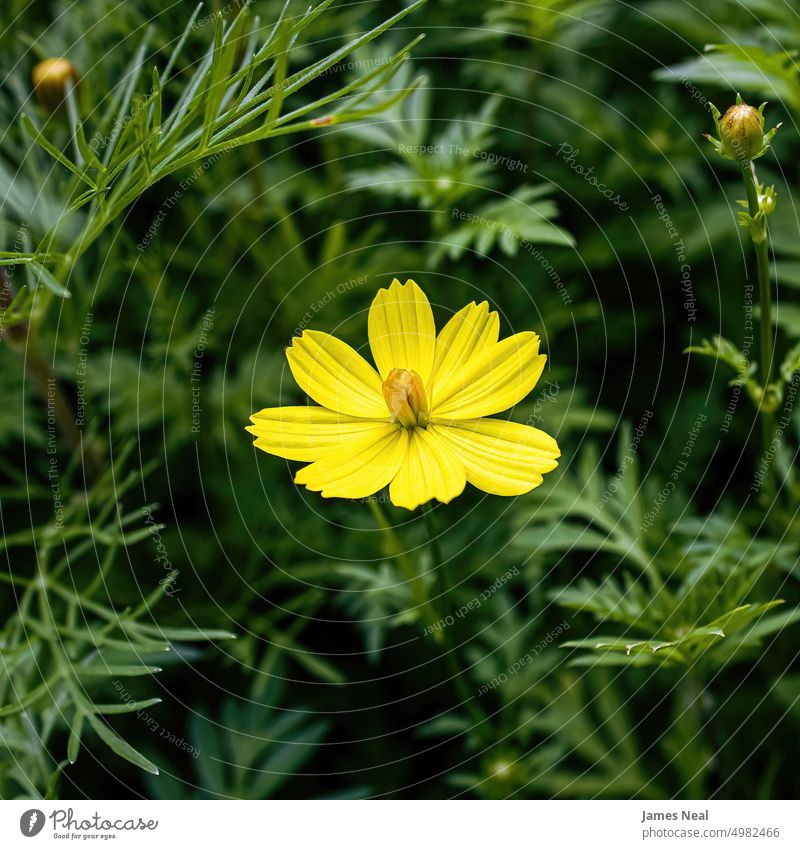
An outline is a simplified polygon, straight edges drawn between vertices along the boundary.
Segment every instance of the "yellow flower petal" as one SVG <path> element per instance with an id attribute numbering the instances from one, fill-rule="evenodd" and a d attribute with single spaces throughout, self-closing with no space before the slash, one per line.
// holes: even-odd
<path id="1" fill-rule="evenodd" d="M 387 412 L 382 393 L 382 382 L 378 375 L 362 356 L 346 343 L 328 334 L 317 331 L 307 330 L 299 337 L 295 337 L 291 346 L 286 352 L 290 368 L 299 386 L 318 404 L 341 413 L 368 418 L 385 418 Z"/>
<path id="2" fill-rule="evenodd" d="M 492 415 L 506 410 L 522 399 L 533 389 L 543 370 L 546 359 L 545 355 L 539 355 L 539 336 L 532 332 L 524 332 L 512 336 L 486 348 L 471 358 L 462 369 L 449 380 L 445 390 L 441 390 L 432 401 L 431 417 L 436 420 L 449 419 L 465 420 Z"/>
<path id="3" fill-rule="evenodd" d="M 536 428 L 499 419 L 479 419 L 446 425 L 432 425 L 427 429 L 454 451 L 464 464 L 468 482 L 480 489 L 491 494 L 510 496 L 526 493 L 542 483 L 542 475 L 556 468 L 560 451 L 554 438 Z"/>
<path id="4" fill-rule="evenodd" d="M 250 417 L 253 424 L 245 429 L 256 437 L 254 445 L 265 452 L 287 459 L 310 462 L 319 459 L 330 450 L 341 447 L 344 442 L 358 440 L 368 436 L 385 434 L 391 426 L 387 416 L 384 421 L 370 420 L 353 417 L 320 407 L 308 406 L 288 406 L 263 409 Z"/>
<path id="5" fill-rule="evenodd" d="M 435 498 L 447 504 L 454 498 L 461 494 L 466 484 L 466 472 L 463 464 L 439 436 L 430 429 L 416 429 L 411 434 L 407 455 L 404 462 L 390 486 L 390 496 L 393 504 L 411 510 Z"/>
<path id="6" fill-rule="evenodd" d="M 446 398 L 452 390 L 449 385 L 459 374 L 471 358 L 489 346 L 497 343 L 499 336 L 499 319 L 497 313 L 489 310 L 489 305 L 485 301 L 480 304 L 470 303 L 454 315 L 439 333 L 436 341 L 435 360 L 431 378 L 429 395 L 434 398 L 439 394 Z"/>
<path id="7" fill-rule="evenodd" d="M 412 279 L 402 284 L 395 278 L 388 289 L 380 289 L 372 303 L 368 319 L 368 332 L 373 358 L 381 376 L 384 380 L 393 369 L 403 369 L 417 372 L 426 386 L 431 374 L 435 353 L 435 325 L 432 311 L 426 295 Z"/>
<path id="8" fill-rule="evenodd" d="M 298 471 L 295 477 L 296 483 L 305 485 L 308 489 L 321 492 L 323 497 L 362 498 L 371 495 L 385 486 L 394 478 L 405 459 L 409 440 L 409 431 L 394 424 L 387 424 L 384 432 L 348 442 L 339 448 L 328 452 L 321 459 Z"/>

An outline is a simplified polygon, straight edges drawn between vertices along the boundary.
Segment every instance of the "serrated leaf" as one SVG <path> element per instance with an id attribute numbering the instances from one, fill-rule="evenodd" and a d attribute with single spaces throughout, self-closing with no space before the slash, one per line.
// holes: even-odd
<path id="1" fill-rule="evenodd" d="M 741 379 L 753 373 L 755 367 L 739 349 L 734 343 L 719 335 L 715 335 L 711 340 L 703 339 L 700 346 L 690 346 L 684 349 L 684 353 L 694 353 L 722 361 L 735 370 Z"/>

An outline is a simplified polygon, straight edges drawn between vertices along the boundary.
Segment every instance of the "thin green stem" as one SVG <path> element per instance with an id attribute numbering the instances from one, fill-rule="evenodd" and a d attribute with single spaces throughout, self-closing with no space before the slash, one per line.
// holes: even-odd
<path id="1" fill-rule="evenodd" d="M 383 535 L 383 550 L 385 555 L 394 561 L 407 581 L 415 601 L 422 611 L 429 625 L 438 626 L 439 618 L 430 600 L 428 592 L 424 582 L 387 519 L 384 511 L 378 501 L 373 499 L 368 499 L 369 506 L 375 520 Z M 441 640 L 441 629 L 434 626 L 433 631 L 436 640 Z"/>
<path id="2" fill-rule="evenodd" d="M 772 329 L 772 287 L 769 271 L 769 253 L 765 222 L 763 236 L 758 238 L 751 232 L 756 258 L 759 291 L 760 319 L 759 341 L 760 345 L 760 379 L 764 402 L 768 399 L 769 388 L 772 382 L 772 372 L 774 357 L 774 337 Z M 759 211 L 758 188 L 752 164 L 748 162 L 741 168 L 747 199 L 749 214 L 754 220 Z M 763 402 L 759 409 L 761 421 L 764 458 L 769 456 L 772 438 L 774 414 Z M 767 486 L 770 487 L 771 475 L 768 468 Z"/>
<path id="3" fill-rule="evenodd" d="M 442 621 L 430 599 L 427 585 L 400 543 L 381 506 L 377 500 L 369 499 L 368 503 L 376 523 L 383 533 L 385 553 L 392 558 L 408 581 L 415 600 L 424 613 L 436 641 L 443 643 L 444 656 L 460 699 L 468 712 L 474 724 L 478 725 L 484 721 L 484 716 L 477 706 L 457 660 L 451 637 L 446 628 L 440 627 Z M 441 586 L 440 599 L 446 600 L 448 587 L 445 568 L 431 509 L 426 505 L 423 509 L 433 562 Z"/>
<path id="4" fill-rule="evenodd" d="M 432 509 L 429 504 L 423 504 L 422 509 L 424 519 L 433 561 L 436 569 L 437 582 L 441 599 L 445 599 L 450 585 L 448 578 L 448 569 L 442 553 Z"/>
<path id="5" fill-rule="evenodd" d="M 703 698 L 704 684 L 695 668 L 690 666 L 676 691 L 677 700 L 675 726 L 683 745 L 674 761 L 676 767 L 679 771 L 689 798 L 698 799 L 705 798 L 708 794 L 707 788 L 712 762 L 711 758 L 701 758 L 699 767 L 696 755 L 698 750 L 704 754 L 703 728 L 705 720 L 703 708 Z"/>
<path id="6" fill-rule="evenodd" d="M 482 723 L 485 718 L 483 714 L 476 704 L 463 670 L 457 659 L 456 651 L 450 631 L 446 628 L 443 629 L 445 659 L 451 672 L 458 694 L 475 725 Z M 442 554 L 433 511 L 429 504 L 423 504 L 422 510 L 426 526 L 433 563 L 433 568 L 436 570 L 441 602 L 445 602 L 448 598 L 451 584 L 448 578 L 446 561 Z"/>

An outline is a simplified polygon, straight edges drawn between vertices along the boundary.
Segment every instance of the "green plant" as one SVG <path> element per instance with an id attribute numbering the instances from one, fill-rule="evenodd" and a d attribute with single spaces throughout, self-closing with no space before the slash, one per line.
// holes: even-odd
<path id="1" fill-rule="evenodd" d="M 165 526 L 152 520 L 153 504 L 123 512 L 122 500 L 135 494 L 143 475 L 125 471 L 132 445 L 88 492 L 79 490 L 75 458 L 60 475 L 52 453 L 51 475 L 28 493 L 33 500 L 55 499 L 54 518 L 31 530 L 6 536 L 3 545 L 10 569 L 3 577 L 15 591 L 18 611 L 6 621 L 2 634 L 3 675 L 0 679 L 0 743 L 8 754 L 0 772 L 4 798 L 56 793 L 60 773 L 78 759 L 85 730 L 93 731 L 112 752 L 151 773 L 159 772 L 154 762 L 116 732 L 105 717 L 138 712 L 156 705 L 162 699 L 122 697 L 109 686 L 120 679 L 155 675 L 163 664 L 180 663 L 182 642 L 230 639 L 235 635 L 223 630 L 168 626 L 155 617 L 163 597 L 173 595 L 179 572 L 173 569 L 156 575 L 151 588 L 134 584 L 140 595 L 139 601 L 120 608 L 108 599 L 112 588 L 120 583 L 119 571 L 127 548 L 153 539 Z M 67 730 L 66 757 L 59 755 Z"/>
<path id="2" fill-rule="evenodd" d="M 581 650 L 575 662 L 582 666 L 609 665 L 689 667 L 706 677 L 725 664 L 752 656 L 765 639 L 800 620 L 800 608 L 770 613 L 782 601 L 772 599 L 771 576 L 776 567 L 787 571 L 800 553 L 795 542 L 753 539 L 749 530 L 736 520 L 720 515 L 694 519 L 675 513 L 674 500 L 680 501 L 680 491 L 650 477 L 643 483 L 635 454 L 627 453 L 630 440 L 621 438 L 617 474 L 609 480 L 601 471 L 596 454 L 585 452 L 575 478 L 563 477 L 556 492 L 525 521 L 535 524 L 522 530 L 514 543 L 528 558 L 584 551 L 606 563 L 610 573 L 601 581 L 584 578 L 552 593 L 553 599 L 563 607 L 592 615 L 603 629 L 622 625 L 623 633 L 610 636 L 604 633 L 566 642 L 565 646 Z"/>
<path id="3" fill-rule="evenodd" d="M 201 7 L 196 8 L 161 72 L 154 67 L 147 93 L 137 93 L 148 42 L 143 41 L 124 75 L 124 83 L 116 86 L 100 120 L 90 126 L 91 115 L 83 115 L 74 89 L 67 83 L 69 127 L 59 140 L 53 143 L 31 116 L 23 115 L 22 124 L 26 135 L 72 175 L 49 186 L 65 202 L 65 211 L 36 236 L 39 244 L 33 252 L 4 252 L 3 265 L 27 264 L 32 272 L 31 282 L 63 297 L 68 294 L 65 285 L 76 262 L 134 201 L 164 177 L 195 166 L 195 177 L 222 156 L 246 144 L 368 117 L 405 98 L 419 83 L 391 92 L 364 106 L 371 94 L 383 90 L 418 39 L 414 40 L 378 66 L 330 92 L 291 107 L 296 95 L 359 47 L 371 42 L 426 1 L 420 0 L 306 68 L 290 72 L 291 55 L 300 36 L 334 1 L 325 0 L 301 16 L 288 17 L 287 3 L 265 37 L 246 5 L 227 26 L 221 16 L 216 17 L 214 40 L 195 69 L 185 77 L 176 72 L 183 47 Z M 37 156 L 23 160 L 34 186 Z M 97 153 L 88 139 L 103 139 L 102 149 Z M 16 177 L 15 192 L 26 184 Z M 63 150 L 65 141 L 74 149 L 69 154 Z M 32 318 L 42 321 L 43 307 Z M 179 83 L 180 94 L 170 94 Z"/>

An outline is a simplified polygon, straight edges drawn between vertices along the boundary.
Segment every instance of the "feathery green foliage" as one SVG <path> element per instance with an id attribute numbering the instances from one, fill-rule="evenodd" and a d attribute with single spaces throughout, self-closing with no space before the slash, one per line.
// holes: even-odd
<path id="1" fill-rule="evenodd" d="M 797 219 L 798 18 L 788 6 L 755 0 L 619 3 L 591 0 L 377 3 L 283 0 L 165 7 L 155 1 L 29 4 L 10 0 L 0 90 L 0 498 L 3 542 L 0 649 L 0 795 L 4 798 L 363 798 L 795 798 L 800 789 L 790 746 L 800 727 L 796 641 L 800 626 L 799 319 L 800 259 Z M 500 315 L 501 333 L 536 330 L 549 361 L 538 385 L 509 415 L 558 437 L 561 464 L 535 492 L 509 500 L 474 490 L 434 510 L 435 546 L 424 516 L 393 509 L 381 492 L 366 503 L 325 499 L 292 485 L 295 464 L 256 458 L 243 428 L 254 409 L 309 402 L 287 369 L 284 348 L 306 327 L 363 344 L 371 299 L 395 276 L 423 282 L 440 325 L 465 303 L 487 300 Z M 707 104 L 732 105 L 738 91 L 780 127 L 753 174 L 716 155 L 701 136 L 716 129 Z M 39 103 L 30 79 L 36 61 L 68 57 L 80 77 L 56 109 Z M 764 271 L 774 298 L 763 312 Z"/>

